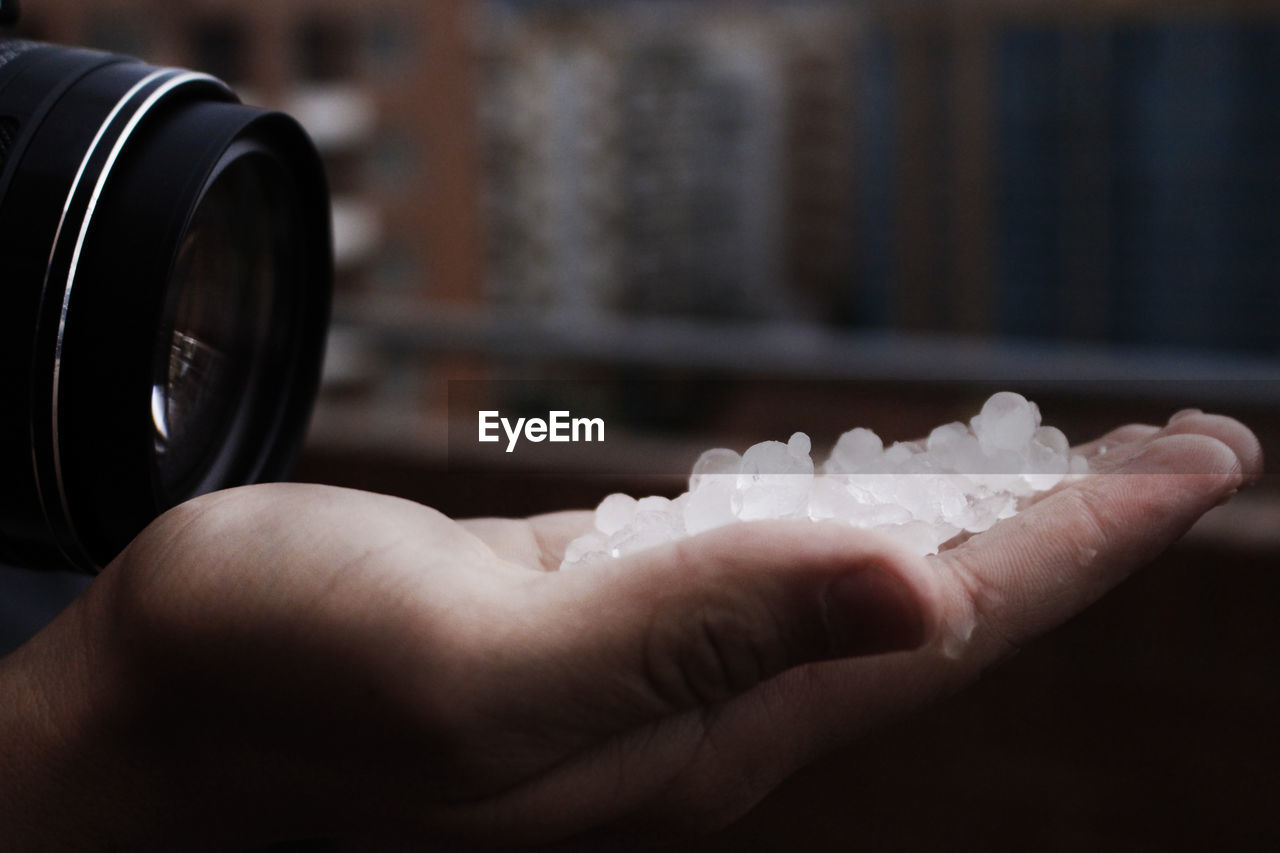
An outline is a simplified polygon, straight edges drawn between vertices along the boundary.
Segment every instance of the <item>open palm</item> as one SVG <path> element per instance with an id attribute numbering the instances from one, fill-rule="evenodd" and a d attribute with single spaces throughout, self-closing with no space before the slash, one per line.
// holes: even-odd
<path id="1" fill-rule="evenodd" d="M 916 558 L 881 536 L 832 523 L 764 522 L 728 527 L 589 569 L 557 572 L 565 545 L 591 522 L 589 513 L 459 523 L 405 500 L 316 486 L 276 485 L 224 492 L 180 507 L 147 530 L 67 614 L 5 664 L 47 667 L 50 659 L 79 660 L 42 685 L 67 726 L 110 732 L 85 750 L 91 765 L 113 769 L 116 784 L 98 791 L 84 823 L 123 845 L 169 844 L 196 825 L 210 846 L 315 835 L 517 843 L 699 831 L 733 820 L 799 766 L 875 726 L 963 685 L 1020 644 L 1067 619 L 1156 555 L 1204 513 L 1260 473 L 1257 439 L 1234 420 L 1191 412 L 1162 428 L 1129 426 L 1083 448 L 1101 473 L 1062 486 L 1020 515 L 933 558 Z M 135 823 L 126 807 L 141 797 L 166 803 Z"/>

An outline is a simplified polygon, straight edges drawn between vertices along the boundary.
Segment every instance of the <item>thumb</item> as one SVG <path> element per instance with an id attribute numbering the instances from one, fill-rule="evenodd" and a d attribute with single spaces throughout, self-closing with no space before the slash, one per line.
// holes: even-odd
<path id="1" fill-rule="evenodd" d="M 926 563 L 883 536 L 837 524 L 783 521 L 735 525 L 634 555 L 611 564 L 565 572 L 557 580 L 558 639 L 559 652 L 579 662 L 574 679 L 599 697 L 603 687 L 619 714 L 652 718 L 725 701 L 788 669 L 812 662 L 917 648 L 932 639 L 939 610 L 934 582 Z M 638 721 L 618 719 L 625 726 Z"/>

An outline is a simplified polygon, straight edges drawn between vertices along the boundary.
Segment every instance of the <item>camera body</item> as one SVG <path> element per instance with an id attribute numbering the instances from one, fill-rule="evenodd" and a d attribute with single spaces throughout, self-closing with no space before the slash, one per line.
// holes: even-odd
<path id="1" fill-rule="evenodd" d="M 319 156 L 303 129 L 284 114 L 244 106 L 222 82 L 198 72 L 156 67 L 121 56 L 0 37 L 0 484 L 0 563 L 97 571 L 162 511 L 208 491 L 285 476 L 300 445 L 318 387 L 332 282 L 332 245 L 327 190 Z M 10 0 L 0 0 L 0 16 L 17 12 Z"/>

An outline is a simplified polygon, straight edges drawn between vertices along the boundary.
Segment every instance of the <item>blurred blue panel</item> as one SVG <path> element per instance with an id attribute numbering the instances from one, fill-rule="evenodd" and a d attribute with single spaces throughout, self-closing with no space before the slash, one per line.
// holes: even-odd
<path id="1" fill-rule="evenodd" d="M 864 51 L 859 62 L 859 85 L 855 108 L 857 112 L 856 144 L 860 154 L 855 176 L 859 198 L 860 259 L 854 262 L 858 281 L 853 281 L 848 302 L 848 313 L 853 325 L 878 327 L 890 325 L 895 274 L 894 266 L 895 216 L 894 178 L 898 165 L 895 154 L 896 84 L 893 68 L 893 46 L 890 34 L 883 29 L 876 29 L 863 41 Z"/>
<path id="2" fill-rule="evenodd" d="M 1121 340 L 1146 344 L 1276 350 L 1280 304 L 1277 255 L 1280 220 L 1280 136 L 1277 132 L 1277 29 L 1230 25 L 1168 25 L 1121 31 L 1116 40 L 1113 133 L 1117 176 L 1114 199 L 1113 307 Z"/>
<path id="3" fill-rule="evenodd" d="M 999 39 L 996 103 L 996 223 L 999 252 L 998 271 L 1000 279 L 996 309 L 998 331 L 1019 336 L 1055 337 L 1059 332 L 1057 307 L 1062 280 L 1061 232 L 1063 207 L 1062 96 L 1062 37 L 1056 29 L 1011 29 Z"/>

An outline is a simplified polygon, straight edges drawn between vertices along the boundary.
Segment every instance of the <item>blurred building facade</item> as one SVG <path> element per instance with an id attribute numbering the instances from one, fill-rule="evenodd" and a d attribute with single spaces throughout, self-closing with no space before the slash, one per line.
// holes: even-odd
<path id="1" fill-rule="evenodd" d="M 1280 8 L 1258 3 L 1085 3 L 1059 7 L 1037 2 L 619 2 L 496 2 L 485 4 L 481 110 L 489 206 L 492 296 L 524 303 L 727 316 L 803 317 L 850 327 L 1277 352 L 1280 196 Z"/>
<path id="2" fill-rule="evenodd" d="M 710 4 L 614 3 L 575 7 L 493 3 L 486 6 L 481 29 L 481 136 L 486 145 L 485 196 L 490 235 L 490 272 L 494 298 L 576 311 L 762 317 L 793 316 L 799 307 L 787 286 L 800 278 L 810 291 L 849 277 L 849 269 L 828 271 L 847 256 L 847 186 L 852 116 L 844 107 L 852 58 L 849 37 L 857 16 L 848 4 Z"/>

